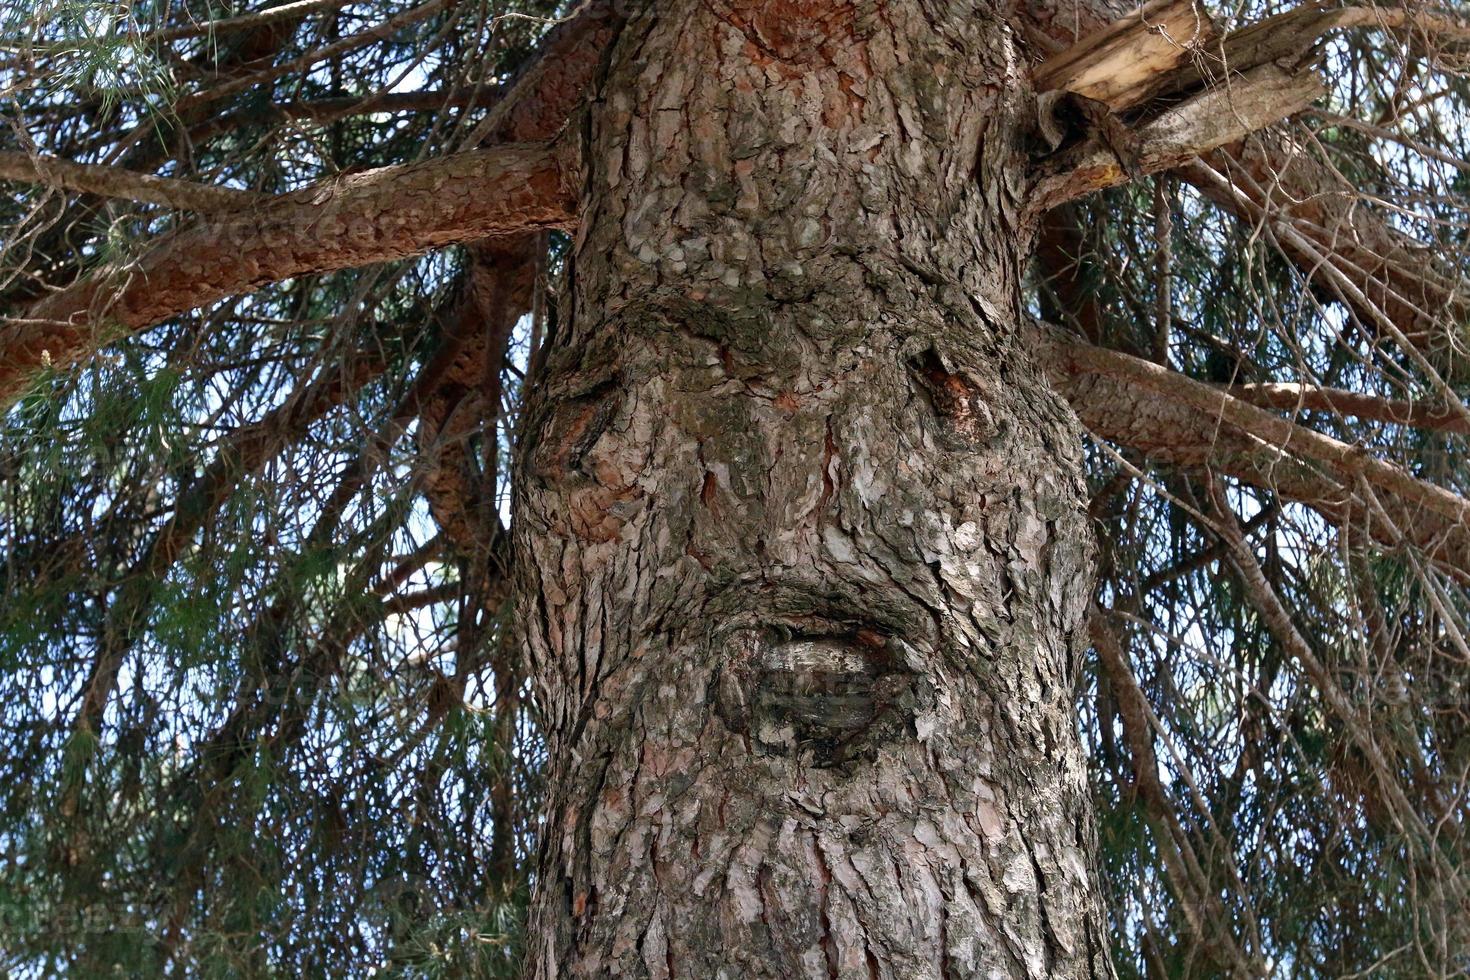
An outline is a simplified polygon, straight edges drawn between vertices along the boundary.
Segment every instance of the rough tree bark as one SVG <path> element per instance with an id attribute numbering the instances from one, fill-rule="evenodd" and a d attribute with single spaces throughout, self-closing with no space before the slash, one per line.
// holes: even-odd
<path id="1" fill-rule="evenodd" d="M 1083 512 L 1078 425 L 1023 342 L 1018 281 L 1035 232 L 1026 202 L 1034 110 L 1026 63 L 1001 4 L 978 0 L 663 0 L 629 19 L 581 130 L 586 171 L 569 291 L 521 432 L 515 529 L 519 601 L 549 754 L 549 790 L 531 919 L 529 976 L 1014 977 L 1108 976 L 1082 752 L 1073 721 L 1072 683 L 1091 584 L 1091 544 Z"/>

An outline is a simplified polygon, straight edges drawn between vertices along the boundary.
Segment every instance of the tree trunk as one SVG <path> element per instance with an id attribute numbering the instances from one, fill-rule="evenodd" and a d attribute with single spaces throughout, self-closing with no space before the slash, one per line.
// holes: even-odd
<path id="1" fill-rule="evenodd" d="M 1071 693 L 1092 571 L 1076 422 L 1019 338 L 1019 278 L 1034 235 L 1022 216 L 1033 111 L 1025 61 L 1002 11 L 981 0 L 659 0 L 624 27 L 585 125 L 583 223 L 571 261 L 570 292 L 525 419 L 515 524 L 521 612 L 548 750 L 548 796 L 530 925 L 529 976 L 778 977 L 1066 977 L 1110 974 L 1093 869 L 1090 809 Z"/>

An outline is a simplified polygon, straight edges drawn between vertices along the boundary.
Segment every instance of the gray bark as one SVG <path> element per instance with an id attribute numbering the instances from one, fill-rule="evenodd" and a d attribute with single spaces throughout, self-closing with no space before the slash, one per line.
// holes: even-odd
<path id="1" fill-rule="evenodd" d="M 1001 11 L 982 0 L 663 0 L 624 27 L 582 132 L 587 172 L 568 294 L 522 429 L 515 523 L 520 614 L 548 747 L 548 791 L 529 932 L 528 975 L 691 977 L 1067 977 L 1109 974 L 1092 861 L 1091 817 L 1071 692 L 1091 578 L 1091 544 L 1081 504 L 1079 429 L 1020 336 L 1019 276 L 1034 234 L 1023 215 L 1032 102 L 1025 63 Z"/>

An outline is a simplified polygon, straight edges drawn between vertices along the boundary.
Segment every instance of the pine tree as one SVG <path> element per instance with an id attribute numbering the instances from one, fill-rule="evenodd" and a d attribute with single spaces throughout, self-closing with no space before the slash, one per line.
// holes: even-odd
<path id="1" fill-rule="evenodd" d="M 412 6 L 315 0 L 260 7 L 33 0 L 3 13 L 0 297 L 0 968 L 21 976 L 154 974 L 736 977 L 1449 976 L 1470 968 L 1470 498 L 1465 332 L 1470 326 L 1470 19 L 1434 7 L 1023 0 L 425 0 Z"/>

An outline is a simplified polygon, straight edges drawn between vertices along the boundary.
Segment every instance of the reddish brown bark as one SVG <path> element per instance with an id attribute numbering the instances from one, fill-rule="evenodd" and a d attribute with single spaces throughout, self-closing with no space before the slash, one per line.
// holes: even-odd
<path id="1" fill-rule="evenodd" d="M 1032 106 L 1022 57 L 1000 6 L 985 1 L 665 2 L 645 6 L 622 33 L 585 128 L 587 181 L 570 282 L 536 392 L 524 415 L 514 487 L 518 606 L 547 742 L 548 793 L 529 936 L 531 976 L 1084 977 L 1107 972 L 1073 703 L 1071 649 L 1091 585 L 1076 429 L 1021 338 L 1019 280 L 1033 232 L 1025 205 Z"/>
<path id="2" fill-rule="evenodd" d="M 545 145 L 510 145 L 349 176 L 279 198 L 260 208 L 185 228 L 159 242 L 135 261 L 98 271 L 35 305 L 25 320 L 8 324 L 0 338 L 0 404 L 13 400 L 41 368 L 71 366 L 113 338 L 265 283 L 311 274 L 411 257 L 435 247 L 527 229 L 561 227 L 571 224 L 575 209 L 575 169 L 569 156 Z"/>

